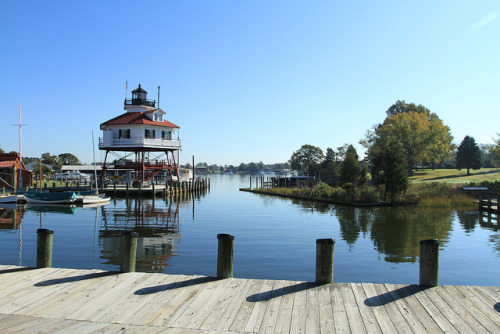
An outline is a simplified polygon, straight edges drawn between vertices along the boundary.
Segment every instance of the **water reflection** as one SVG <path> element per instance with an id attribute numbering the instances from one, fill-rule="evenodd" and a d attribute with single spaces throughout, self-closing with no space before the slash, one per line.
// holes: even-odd
<path id="1" fill-rule="evenodd" d="M 336 216 L 339 220 L 342 238 L 350 245 L 354 244 L 361 234 L 369 236 L 378 252 L 385 255 L 385 261 L 397 263 L 404 262 L 416 262 L 420 252 L 419 240 L 430 239 L 438 239 L 442 248 L 447 244 L 453 224 L 453 215 L 450 210 L 430 209 L 423 209 L 412 206 L 413 207 L 383 207 L 367 208 L 339 207 L 334 210 Z"/>
<path id="2" fill-rule="evenodd" d="M 408 262 L 412 263 L 417 261 L 420 253 L 420 240 L 429 239 L 438 239 L 442 249 L 448 244 L 453 227 L 455 212 L 448 209 L 438 209 L 420 208 L 416 206 L 392 207 L 370 207 L 364 208 L 348 206 L 332 205 L 328 203 L 299 200 L 292 199 L 291 202 L 299 207 L 302 212 L 329 214 L 338 218 L 341 238 L 347 243 L 349 250 L 352 250 L 360 237 L 371 239 L 375 249 L 379 254 L 383 254 L 385 262 L 398 263 Z M 465 231 L 472 230 L 479 219 L 478 211 L 471 213 L 459 213 L 458 217 Z M 290 201 L 290 199 L 273 197 L 273 201 Z M 488 223 L 482 221 L 481 226 L 486 228 Z M 490 227 L 498 228 L 497 224 Z"/>
<path id="3" fill-rule="evenodd" d="M 101 225 L 99 231 L 99 243 L 101 247 L 100 259 L 104 259 L 103 264 L 120 265 L 119 253 L 120 241 L 120 234 L 124 231 L 132 231 L 138 233 L 137 257 L 136 270 L 143 272 L 164 272 L 165 268 L 169 266 L 169 260 L 178 255 L 177 250 L 180 243 L 181 235 L 180 229 L 181 225 L 179 212 L 182 205 L 187 203 L 192 204 L 193 216 L 194 220 L 194 203 L 205 193 L 185 194 L 179 197 L 171 198 L 161 201 L 149 198 L 129 198 L 123 199 L 124 203 L 118 206 L 115 199 L 114 205 L 101 207 Z"/>
<path id="4" fill-rule="evenodd" d="M 21 209 L 17 210 L 17 205 L 14 203 L 2 203 L 0 206 L 0 229 L 7 230 L 16 230 L 20 228 L 21 222 L 25 215 L 25 211 Z"/>

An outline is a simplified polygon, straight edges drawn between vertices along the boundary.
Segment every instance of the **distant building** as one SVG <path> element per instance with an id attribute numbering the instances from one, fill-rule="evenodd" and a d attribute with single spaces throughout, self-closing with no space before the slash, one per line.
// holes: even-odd
<path id="1" fill-rule="evenodd" d="M 25 165 L 20 160 L 20 155 L 17 153 L 0 153 L 0 187 L 4 187 L 8 188 L 15 189 L 22 186 L 23 188 L 28 186 L 32 186 L 33 178 L 33 173 L 27 170 Z M 20 176 L 22 170 L 22 185 L 19 184 Z"/>

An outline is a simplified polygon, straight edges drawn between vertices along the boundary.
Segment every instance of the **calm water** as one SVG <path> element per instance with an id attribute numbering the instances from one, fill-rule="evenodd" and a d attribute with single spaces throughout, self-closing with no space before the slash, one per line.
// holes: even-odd
<path id="1" fill-rule="evenodd" d="M 53 208 L 52 212 L 39 213 L 39 208 L 0 206 L 0 264 L 36 266 L 36 229 L 40 227 L 54 229 L 53 267 L 119 270 L 118 248 L 120 242 L 119 233 L 124 230 L 133 230 L 139 233 L 138 248 L 138 271 L 216 276 L 217 233 L 227 233 L 235 236 L 234 277 L 300 280 L 315 281 L 315 240 L 319 238 L 335 238 L 334 280 L 339 282 L 418 283 L 418 268 L 419 240 L 435 238 L 440 240 L 440 284 L 500 285 L 500 234 L 496 218 L 490 223 L 476 212 L 459 212 L 447 210 L 424 210 L 413 207 L 364 209 L 300 202 L 242 192 L 237 189 L 249 185 L 248 176 L 232 175 L 211 175 L 211 192 L 179 200 L 142 198 L 116 199 L 106 206 L 86 208 Z"/>

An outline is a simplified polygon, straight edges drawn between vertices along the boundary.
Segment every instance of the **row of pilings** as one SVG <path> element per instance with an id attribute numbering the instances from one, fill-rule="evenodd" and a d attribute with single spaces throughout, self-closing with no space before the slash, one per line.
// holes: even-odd
<path id="1" fill-rule="evenodd" d="M 420 260 L 419 285 L 424 286 L 438 286 L 439 241 L 435 239 L 420 240 Z M 334 249 L 335 239 L 316 239 L 316 275 L 315 282 L 318 284 L 329 284 L 334 282 Z M 218 234 L 217 269 L 217 279 L 233 278 L 234 244 L 234 236 L 227 234 Z M 137 246 L 138 233 L 124 230 L 121 234 L 120 251 L 120 272 L 135 272 L 136 268 Z M 52 267 L 52 250 L 54 231 L 49 229 L 37 229 L 37 268 L 43 268 Z"/>

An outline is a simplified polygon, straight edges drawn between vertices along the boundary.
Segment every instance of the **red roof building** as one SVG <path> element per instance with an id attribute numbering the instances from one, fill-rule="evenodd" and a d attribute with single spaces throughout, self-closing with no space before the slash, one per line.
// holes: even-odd
<path id="1" fill-rule="evenodd" d="M 0 153 L 0 187 L 4 187 L 8 188 L 15 189 L 19 187 L 19 174 L 22 166 L 22 187 L 24 188 L 32 185 L 33 176 L 32 172 L 25 169 L 25 165 L 20 161 L 20 157 L 18 153 Z"/>
<path id="2" fill-rule="evenodd" d="M 174 153 L 181 149 L 181 142 L 179 136 L 180 127 L 165 119 L 166 112 L 156 106 L 156 101 L 147 99 L 147 93 L 139 84 L 138 88 L 132 91 L 132 99 L 125 99 L 124 108 L 126 112 L 101 124 L 99 128 L 103 131 L 103 135 L 99 140 L 99 149 L 106 151 L 105 162 L 110 151 L 121 151 L 134 153 L 136 157 L 132 167 L 128 162 L 124 168 L 124 161 L 115 162 L 115 168 L 131 169 L 135 171 L 135 181 L 140 182 L 147 181 L 164 169 L 169 171 L 172 178 L 172 169 L 177 173 L 177 166 Z M 149 152 L 162 152 L 166 154 L 166 161 L 147 161 L 149 157 Z M 154 171 L 149 170 L 149 166 L 156 166 Z"/>

